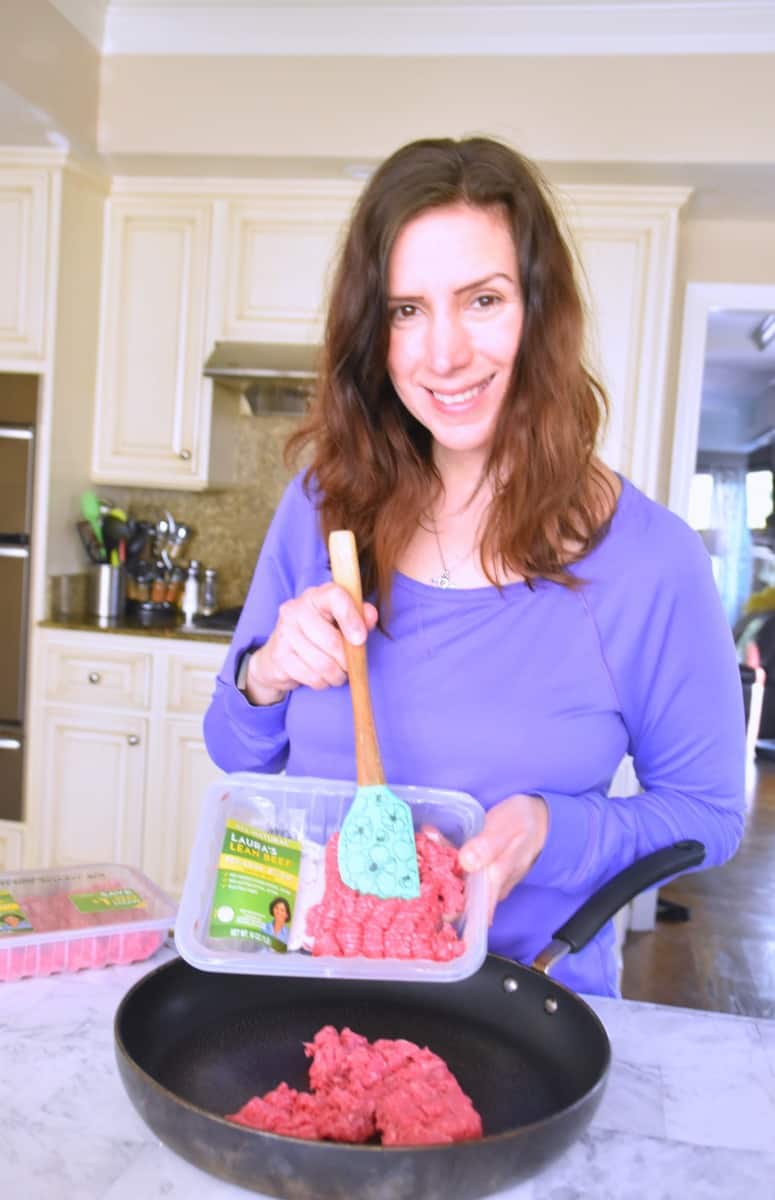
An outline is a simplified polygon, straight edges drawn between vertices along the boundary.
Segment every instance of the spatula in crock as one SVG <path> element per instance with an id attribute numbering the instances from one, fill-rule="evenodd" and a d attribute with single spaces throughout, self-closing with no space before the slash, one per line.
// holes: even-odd
<path id="1" fill-rule="evenodd" d="M 345 638 L 345 651 L 354 718 L 357 790 L 340 830 L 338 846 L 338 866 L 342 881 L 355 890 L 384 898 L 395 897 L 410 899 L 420 895 L 419 875 L 411 807 L 386 786 L 372 710 L 365 645 L 354 645 Z M 361 613 L 363 608 L 361 581 L 355 538 L 350 530 L 333 531 L 328 538 L 333 580 L 347 590 Z"/>

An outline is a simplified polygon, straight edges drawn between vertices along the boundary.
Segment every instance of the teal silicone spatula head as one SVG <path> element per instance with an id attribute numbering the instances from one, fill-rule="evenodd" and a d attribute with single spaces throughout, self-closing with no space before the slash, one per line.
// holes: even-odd
<path id="1" fill-rule="evenodd" d="M 365 645 L 355 645 L 344 639 L 355 729 L 357 792 L 340 830 L 338 846 L 338 867 L 343 882 L 355 890 L 385 898 L 413 899 L 419 896 L 420 889 L 414 830 L 410 806 L 386 786 L 371 704 Z M 333 531 L 328 538 L 333 580 L 345 588 L 362 612 L 362 590 L 355 538 L 351 531 Z"/>

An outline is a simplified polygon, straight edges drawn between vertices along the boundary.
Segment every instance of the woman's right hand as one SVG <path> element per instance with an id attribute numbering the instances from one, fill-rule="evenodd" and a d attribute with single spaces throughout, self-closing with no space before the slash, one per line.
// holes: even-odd
<path id="1" fill-rule="evenodd" d="M 335 582 L 307 589 L 298 597 L 283 603 L 279 609 L 277 623 L 267 642 L 250 656 L 245 688 L 248 700 L 255 705 L 278 703 L 290 691 L 301 685 L 318 690 L 343 684 L 347 677 L 344 638 L 354 644 L 362 644 L 379 619 L 375 605 L 364 602 L 362 617 L 348 592 Z"/>

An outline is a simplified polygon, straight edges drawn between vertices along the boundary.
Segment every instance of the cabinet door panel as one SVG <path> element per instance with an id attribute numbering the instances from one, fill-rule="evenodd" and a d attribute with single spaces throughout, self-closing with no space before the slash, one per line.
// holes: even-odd
<path id="1" fill-rule="evenodd" d="M 230 205 L 226 293 L 226 309 L 221 324 L 222 337 L 239 340 L 316 342 L 321 338 L 321 315 L 329 273 L 340 232 L 352 205 L 356 190 L 346 186 L 340 189 L 321 188 L 310 182 L 306 195 L 280 190 Z"/>
<path id="2" fill-rule="evenodd" d="M 0 820 L 0 871 L 11 871 L 21 869 L 23 858 L 23 846 L 24 826 L 16 822 Z"/>
<path id="3" fill-rule="evenodd" d="M 644 189 L 591 187 L 574 189 L 568 209 L 573 239 L 581 261 L 580 279 L 590 314 L 588 360 L 609 394 L 611 409 L 600 456 L 612 467 L 619 470 L 651 496 L 661 499 L 662 444 L 665 422 L 665 377 L 679 211 L 689 194 L 683 189 Z"/>
<path id="4" fill-rule="evenodd" d="M 164 722 L 164 756 L 159 789 L 154 787 L 149 797 L 145 842 L 144 869 L 167 893 L 178 896 L 182 891 L 197 827 L 202 799 L 208 787 L 223 774 L 210 759 L 204 744 L 199 720 L 169 719 Z"/>
<path id="5" fill-rule="evenodd" d="M 46 294 L 48 195 L 48 169 L 29 169 L 0 170 L 0 285 L 0 359 L 13 361 L 43 358 L 44 354 L 44 317 Z"/>
<path id="6" fill-rule="evenodd" d="M 104 715 L 92 711 L 81 713 L 50 707 L 44 716 L 44 749 L 46 768 L 42 773 L 42 865 L 71 865 L 77 863 L 121 862 L 141 866 L 146 753 L 148 722 L 138 717 Z"/>
<path id="7" fill-rule="evenodd" d="M 208 707 L 215 688 L 215 679 L 229 647 L 224 643 L 222 650 L 217 652 L 215 656 L 205 661 L 174 655 L 170 657 L 168 665 L 166 707 L 170 713 L 192 715 L 203 717 Z"/>
<path id="8" fill-rule="evenodd" d="M 100 356 L 98 371 L 93 476 L 95 480 L 154 486 L 202 486 L 207 479 L 211 383 L 202 379 L 209 261 L 210 203 L 118 198 L 111 201 L 105 251 Z"/>

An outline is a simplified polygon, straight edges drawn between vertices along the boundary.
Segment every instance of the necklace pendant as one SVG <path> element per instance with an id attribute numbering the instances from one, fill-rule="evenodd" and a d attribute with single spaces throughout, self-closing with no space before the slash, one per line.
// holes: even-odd
<path id="1" fill-rule="evenodd" d="M 449 570 L 445 567 L 440 576 L 431 579 L 431 583 L 435 586 L 445 589 L 450 588 L 452 585 Z"/>

